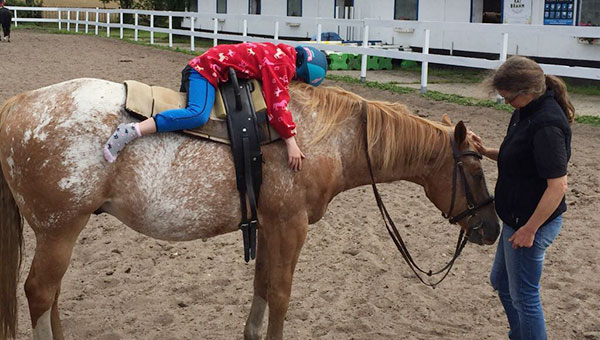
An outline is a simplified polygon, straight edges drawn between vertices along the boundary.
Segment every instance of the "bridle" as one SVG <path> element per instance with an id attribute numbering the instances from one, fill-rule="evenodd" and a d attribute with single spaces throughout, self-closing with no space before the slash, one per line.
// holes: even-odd
<path id="1" fill-rule="evenodd" d="M 385 225 L 388 232 L 405 261 L 413 272 L 422 283 L 433 288 L 434 288 L 446 278 L 450 271 L 455 261 L 459 256 L 468 241 L 471 232 L 480 229 L 481 225 L 473 227 L 469 227 L 466 232 L 461 228 L 453 257 L 444 267 L 434 272 L 422 270 L 414 261 L 384 204 L 375 182 L 369 154 L 367 135 L 365 132 L 365 146 L 367 163 L 374 195 Z M 451 224 L 455 224 L 464 219 L 475 215 L 476 211 L 486 206 L 494 201 L 493 196 L 490 196 L 482 202 L 478 204 L 475 200 L 470 187 L 466 179 L 462 158 L 468 156 L 483 159 L 480 153 L 470 150 L 461 153 L 452 137 L 450 137 L 451 145 L 453 152 L 454 166 L 453 171 L 451 205 L 448 213 L 442 212 L 442 216 L 447 219 Z M 457 176 L 460 175 L 467 203 L 467 209 L 453 216 L 452 215 L 454 208 L 456 198 L 457 186 Z M 440 274 L 445 271 L 444 275 L 436 283 L 426 282 L 419 273 L 420 272 L 429 276 Z M 363 102 L 362 116 L 366 132 L 367 118 L 367 103 Z"/>

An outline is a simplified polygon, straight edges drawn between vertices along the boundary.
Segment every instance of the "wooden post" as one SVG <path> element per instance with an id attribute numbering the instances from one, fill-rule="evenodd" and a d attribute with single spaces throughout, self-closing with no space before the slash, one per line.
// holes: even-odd
<path id="1" fill-rule="evenodd" d="M 190 17 L 191 22 L 190 27 L 191 32 L 190 33 L 190 49 L 191 51 L 195 51 L 195 35 L 194 37 L 195 30 L 195 26 L 194 21 L 195 23 L 195 17 L 191 16 L 193 17 Z"/>
<path id="2" fill-rule="evenodd" d="M 364 53 L 362 54 L 361 65 L 361 82 L 366 82 L 367 62 L 368 54 L 367 56 L 369 30 L 369 26 L 365 24 L 364 29 L 364 36 L 363 43 Z"/>
<path id="3" fill-rule="evenodd" d="M 424 93 L 423 94 L 427 92 L 428 70 L 428 62 L 424 60 L 422 63 L 421 68 L 421 93 Z M 430 30 L 426 28 L 425 33 L 425 39 L 423 47 L 422 54 L 425 56 L 429 54 L 430 36 Z"/>
<path id="4" fill-rule="evenodd" d="M 171 30 L 172 30 L 172 16 L 170 15 L 168 16 L 169 34 L 169 47 L 173 47 L 173 38 Z"/>
<path id="5" fill-rule="evenodd" d="M 214 20 L 214 34 L 215 36 L 213 40 L 213 46 L 217 46 L 218 42 L 218 40 L 216 36 L 217 33 L 218 35 L 218 18 L 215 17 Z"/>
<path id="6" fill-rule="evenodd" d="M 99 15 L 98 8 L 96 8 L 95 13 L 95 35 L 98 35 L 98 31 Z"/>
<path id="7" fill-rule="evenodd" d="M 502 33 L 503 42 L 502 45 L 502 49 L 499 60 L 503 63 L 505 62 L 507 58 L 508 42 L 508 33 Z M 496 101 L 499 105 L 504 103 L 504 98 L 498 94 L 496 96 Z"/>
<path id="8" fill-rule="evenodd" d="M 136 12 L 134 16 L 134 41 L 138 41 L 138 28 L 139 16 L 137 12 Z"/>
<path id="9" fill-rule="evenodd" d="M 154 14 L 151 14 L 150 17 L 150 44 L 153 45 L 154 43 Z"/>

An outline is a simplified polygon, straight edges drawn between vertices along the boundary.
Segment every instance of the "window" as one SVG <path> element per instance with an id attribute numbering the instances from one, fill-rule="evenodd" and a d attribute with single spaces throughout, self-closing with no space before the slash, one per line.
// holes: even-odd
<path id="1" fill-rule="evenodd" d="M 574 21 L 574 0 L 545 0 L 544 5 L 544 25 L 573 25 Z"/>
<path id="2" fill-rule="evenodd" d="M 217 0 L 217 13 L 227 13 L 227 0 Z"/>
<path id="3" fill-rule="evenodd" d="M 578 25 L 583 26 L 600 26 L 600 0 L 580 0 L 579 4 L 580 4 L 578 13 L 580 13 L 579 18 Z"/>
<path id="4" fill-rule="evenodd" d="M 418 0 L 395 0 L 394 7 L 394 20 L 417 20 Z"/>
<path id="5" fill-rule="evenodd" d="M 287 0 L 287 16 L 302 16 L 302 0 Z"/>
<path id="6" fill-rule="evenodd" d="M 251 14 L 261 14 L 261 0 L 249 0 L 249 9 L 248 13 Z"/>

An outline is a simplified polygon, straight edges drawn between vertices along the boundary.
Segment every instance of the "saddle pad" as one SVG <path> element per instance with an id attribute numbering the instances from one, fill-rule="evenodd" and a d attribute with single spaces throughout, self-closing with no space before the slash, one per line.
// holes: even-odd
<path id="1" fill-rule="evenodd" d="M 187 100 L 187 93 L 177 92 L 167 88 L 158 86 L 152 86 L 133 80 L 128 80 L 124 82 L 126 87 L 126 96 L 125 109 L 137 118 L 142 119 L 151 117 L 158 113 L 166 110 L 182 108 L 186 106 Z M 215 97 L 215 102 L 211 111 L 210 117 L 206 124 L 201 127 L 190 130 L 184 130 L 183 132 L 194 136 L 227 144 L 231 144 L 230 143 L 226 119 L 226 111 L 221 92 L 218 88 Z M 261 144 L 265 144 L 280 138 L 275 131 L 268 123 L 266 119 L 266 104 L 263 97 L 260 83 L 256 80 L 251 80 L 252 86 L 251 96 L 259 123 L 259 130 L 261 130 L 261 135 L 266 137 L 262 140 Z"/>

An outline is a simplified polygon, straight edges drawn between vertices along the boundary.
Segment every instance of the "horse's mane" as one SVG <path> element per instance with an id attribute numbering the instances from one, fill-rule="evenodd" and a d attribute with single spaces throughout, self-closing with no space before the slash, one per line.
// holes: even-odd
<path id="1" fill-rule="evenodd" d="M 326 138 L 335 129 L 342 126 L 344 121 L 348 119 L 361 119 L 363 102 L 367 104 L 367 137 L 369 148 L 369 153 L 375 167 L 387 169 L 400 161 L 407 171 L 435 159 L 434 169 L 438 169 L 444 162 L 442 155 L 450 149 L 449 127 L 413 115 L 407 107 L 400 103 L 367 100 L 358 95 L 338 87 L 315 87 L 300 83 L 293 83 L 290 89 L 293 100 L 303 104 L 305 108 L 311 111 L 317 110 L 317 133 L 312 142 L 313 144 Z M 362 123 L 355 146 L 355 150 L 361 150 L 364 143 L 364 127 Z"/>

